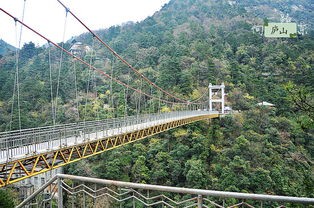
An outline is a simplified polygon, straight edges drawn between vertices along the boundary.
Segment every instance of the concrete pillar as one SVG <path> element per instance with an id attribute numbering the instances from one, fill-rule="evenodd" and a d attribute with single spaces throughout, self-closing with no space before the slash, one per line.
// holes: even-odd
<path id="1" fill-rule="evenodd" d="M 197 202 L 198 208 L 202 208 L 203 206 L 203 196 L 202 195 L 198 195 Z"/>

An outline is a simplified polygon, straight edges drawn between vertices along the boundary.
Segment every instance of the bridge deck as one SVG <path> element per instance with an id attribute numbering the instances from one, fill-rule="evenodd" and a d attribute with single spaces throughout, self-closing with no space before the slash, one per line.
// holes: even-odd
<path id="1" fill-rule="evenodd" d="M 19 131 L 4 132 L 0 134 L 0 164 L 2 164 L 15 160 L 37 154 L 48 152 L 62 148 L 73 146 L 101 138 L 105 138 L 127 133 L 146 128 L 174 121 L 197 116 L 211 114 L 217 114 L 217 112 L 210 113 L 205 111 L 191 111 L 187 112 L 179 112 L 156 114 L 148 116 L 122 118 L 109 120 L 109 119 L 99 121 L 62 125 L 53 127 L 52 126 L 41 128 L 27 129 Z"/>
<path id="2" fill-rule="evenodd" d="M 173 112 L 122 118 L 79 123 L 30 129 L 0 133 L 0 187 L 64 165 L 108 150 L 123 145 L 130 143 L 167 130 L 182 125 L 200 120 L 212 118 L 220 116 L 218 112 L 198 111 L 186 111 L 182 112 Z"/>

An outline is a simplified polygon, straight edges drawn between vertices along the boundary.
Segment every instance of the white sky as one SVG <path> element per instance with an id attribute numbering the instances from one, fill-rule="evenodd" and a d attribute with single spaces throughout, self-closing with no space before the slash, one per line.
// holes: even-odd
<path id="1" fill-rule="evenodd" d="M 129 21 L 140 21 L 160 10 L 163 5 L 169 2 L 169 0 L 61 0 L 70 10 L 88 26 L 94 30 L 107 28 L 113 25 L 117 25 Z M 60 42 L 63 40 L 63 36 L 65 17 L 65 9 L 55 0 L 26 0 L 26 7 L 25 11 L 24 22 L 34 29 L 41 33 L 54 42 Z M 19 45 L 16 36 L 20 27 L 18 23 L 17 30 L 13 19 L 0 11 L 0 38 L 16 47 Z M 0 0 L 0 7 L 10 13 L 21 21 L 24 0 Z M 88 31 L 82 26 L 69 14 L 67 18 L 67 25 L 65 35 L 65 40 L 67 40 L 74 36 L 75 36 Z M 41 46 L 47 42 L 27 29 L 23 27 L 21 48 L 23 43 L 31 41 Z"/>

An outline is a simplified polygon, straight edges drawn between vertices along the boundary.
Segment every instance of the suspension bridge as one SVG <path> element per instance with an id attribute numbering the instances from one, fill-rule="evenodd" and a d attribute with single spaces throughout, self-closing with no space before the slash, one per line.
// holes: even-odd
<path id="1" fill-rule="evenodd" d="M 168 130 L 183 125 L 201 120 L 213 118 L 220 116 L 218 112 L 198 111 L 180 111 L 176 112 L 162 113 L 139 116 L 132 116 L 128 117 L 78 123 L 37 128 L 6 132 L 0 134 L 1 144 L 0 152 L 1 186 L 7 185 L 70 163 L 89 157 L 120 146 L 125 145 Z"/>
<path id="2" fill-rule="evenodd" d="M 0 188 L 8 185 L 45 172 L 104 152 L 125 145 L 135 142 L 156 134 L 184 125 L 202 120 L 217 118 L 225 114 L 224 108 L 225 104 L 225 84 L 217 85 L 209 84 L 200 97 L 193 100 L 184 99 L 174 95 L 159 86 L 137 70 L 110 47 L 93 31 L 85 24 L 68 8 L 59 0 L 57 0 L 67 13 L 66 18 L 70 14 L 93 36 L 93 44 L 96 40 L 112 54 L 114 59 L 118 60 L 126 66 L 129 73 L 133 73 L 138 80 L 123 80 L 95 67 L 92 60 L 87 61 L 64 48 L 64 44 L 57 44 L 28 25 L 24 23 L 25 0 L 22 18 L 21 20 L 0 7 L 0 11 L 13 19 L 15 24 L 19 23 L 21 27 L 19 43 L 16 52 L 16 68 L 13 94 L 12 115 L 15 98 L 17 103 L 19 129 L 0 132 Z M 176 188 L 101 180 L 64 175 L 59 175 L 53 178 L 20 205 L 18 207 L 29 206 L 33 207 L 35 201 L 35 207 L 51 207 L 56 193 L 58 194 L 58 207 L 63 207 L 63 192 L 80 197 L 82 193 L 91 197 L 96 201 L 100 196 L 105 196 L 118 202 L 124 202 L 130 199 L 137 200 L 146 206 L 163 205 L 171 207 L 177 207 L 187 203 L 186 207 L 208 207 L 202 202 L 206 202 L 217 207 L 225 207 L 205 197 L 230 197 L 244 199 L 264 200 L 314 204 L 314 199 L 277 196 L 255 195 L 236 193 Z M 112 83 L 116 83 L 124 90 L 125 111 L 124 116 L 105 119 L 88 120 L 77 117 L 80 122 L 65 124 L 60 124 L 57 117 L 58 111 L 59 81 L 62 62 L 64 56 L 69 56 L 76 62 L 81 63 L 100 77 L 110 81 L 110 94 L 113 90 Z M 51 117 L 53 125 L 26 129 L 21 129 L 21 122 L 19 74 L 19 51 L 22 33 L 22 28 L 26 28 L 47 41 L 49 54 L 49 72 L 51 87 Z M 161 191 L 197 195 L 196 197 L 181 202 L 177 202 L 163 195 L 148 197 L 132 189 L 137 188 L 142 190 Z M 52 66 L 50 53 L 52 46 L 60 50 L 60 58 L 58 76 L 57 91 L 53 93 L 51 70 Z M 63 179 L 76 180 L 91 183 L 106 185 L 128 188 L 119 193 L 109 187 L 93 190 L 86 185 L 79 185 L 71 188 Z M 129 91 L 140 95 L 136 98 L 135 111 L 131 116 L 128 112 L 128 96 Z M 243 202 L 230 207 L 241 206 L 254 207 Z M 49 187 L 50 192 L 47 200 L 45 190 Z M 169 112 L 163 112 L 161 108 L 166 106 Z M 88 83 L 86 95 L 89 91 L 90 83 Z M 75 86 L 77 100 L 78 100 L 77 86 Z M 52 184 L 58 180 L 58 187 Z M 115 109 L 114 102 L 110 102 L 111 106 Z M 163 201 L 151 202 L 156 199 L 161 199 Z M 86 112 L 87 98 L 85 104 L 85 114 Z M 73 198 L 72 207 L 75 207 Z M 127 196 L 130 192 L 133 196 Z M 97 90 L 94 96 L 97 97 Z M 75 76 L 75 85 L 77 81 Z"/>
<path id="3" fill-rule="evenodd" d="M 91 156 L 96 155 L 108 150 L 137 141 L 182 125 L 206 119 L 217 118 L 220 114 L 224 114 L 224 106 L 225 88 L 224 84 L 216 86 L 211 84 L 200 97 L 192 101 L 177 97 L 154 83 L 132 66 L 103 41 L 99 36 L 86 25 L 60 1 L 61 6 L 65 8 L 67 18 L 69 13 L 81 24 L 86 28 L 93 38 L 93 42 L 97 40 L 102 45 L 109 50 L 113 57 L 126 66 L 129 71 L 134 73 L 141 86 L 131 85 L 130 80 L 122 81 L 95 67 L 92 60 L 87 61 L 64 48 L 64 44 L 57 44 L 23 22 L 26 1 L 24 1 L 23 14 L 20 20 L 0 7 L 0 10 L 14 20 L 16 26 L 18 22 L 21 26 L 19 44 L 20 47 L 22 28 L 26 28 L 47 41 L 49 54 L 48 58 L 49 64 L 49 73 L 51 86 L 51 112 L 53 125 L 28 129 L 21 129 L 20 106 L 19 61 L 19 51 L 16 49 L 16 71 L 13 96 L 12 113 L 14 109 L 14 99 L 17 99 L 19 129 L 0 133 L 0 187 L 2 187 L 33 176 Z M 58 102 L 62 61 L 64 56 L 69 56 L 75 61 L 87 66 L 89 71 L 93 71 L 110 81 L 110 91 L 112 91 L 112 82 L 116 83 L 124 88 L 125 106 L 125 116 L 100 120 L 95 115 L 95 120 L 89 122 L 84 118 L 81 122 L 66 124 L 57 124 Z M 51 77 L 51 46 L 59 49 L 60 53 L 57 89 L 54 95 Z M 139 94 L 135 107 L 136 111 L 135 115 L 128 115 L 127 110 L 127 90 Z M 166 106 L 169 112 L 162 112 L 161 108 Z M 90 83 L 87 83 L 87 94 L 90 89 Z M 216 112 L 213 105 L 218 106 Z M 85 102 L 85 114 L 87 102 Z M 150 109 L 145 111 L 145 107 Z M 116 108 L 111 102 L 112 107 Z"/>

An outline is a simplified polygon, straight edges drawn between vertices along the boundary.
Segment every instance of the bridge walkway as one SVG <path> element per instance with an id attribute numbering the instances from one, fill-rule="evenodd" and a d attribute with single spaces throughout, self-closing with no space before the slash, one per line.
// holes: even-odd
<path id="1" fill-rule="evenodd" d="M 219 112 L 199 111 L 183 111 L 179 112 L 171 112 L 129 117 L 123 118 L 109 119 L 46 127 L 22 130 L 18 131 L 4 132 L 0 134 L 0 187 L 4 186 L 47 171 L 103 152 L 129 143 L 134 142 L 164 131 L 186 124 L 201 120 L 219 117 Z"/>

